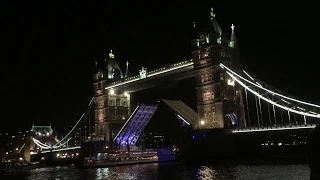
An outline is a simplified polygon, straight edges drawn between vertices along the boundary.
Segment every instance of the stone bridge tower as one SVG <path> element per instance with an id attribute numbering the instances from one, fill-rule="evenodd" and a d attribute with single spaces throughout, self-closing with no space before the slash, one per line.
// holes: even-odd
<path id="1" fill-rule="evenodd" d="M 200 32 L 192 41 L 192 54 L 194 62 L 194 69 L 196 72 L 196 90 L 199 128 L 216 128 L 239 127 L 245 126 L 245 117 L 242 96 L 242 90 L 221 68 L 218 64 L 222 63 L 231 68 L 238 69 L 239 63 L 239 56 L 237 44 L 234 31 L 234 27 L 232 24 L 232 34 L 230 40 L 227 37 L 225 33 L 223 33 L 211 8 L 210 18 L 211 24 L 209 29 L 204 32 Z M 194 22 L 194 28 L 196 28 Z"/>
<path id="2" fill-rule="evenodd" d="M 114 137 L 125 123 L 131 113 L 131 109 L 130 94 L 122 90 L 117 89 L 113 89 L 105 90 L 107 83 L 119 81 L 128 76 L 128 62 L 126 63 L 127 67 L 125 75 L 123 74 L 116 60 L 114 55 L 111 50 L 102 67 L 98 67 L 97 61 L 96 64 L 96 69 L 93 75 L 94 102 L 95 120 L 93 141 L 106 141 L 110 145 Z"/>

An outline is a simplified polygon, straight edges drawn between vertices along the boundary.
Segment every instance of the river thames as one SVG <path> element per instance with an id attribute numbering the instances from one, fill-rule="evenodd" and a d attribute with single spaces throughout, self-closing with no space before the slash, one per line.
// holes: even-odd
<path id="1" fill-rule="evenodd" d="M 212 179 L 223 180 L 299 180 L 305 180 L 309 179 L 309 170 L 307 165 L 252 165 L 254 166 L 241 165 L 232 167 L 212 166 L 189 166 L 179 163 L 153 163 L 151 164 L 141 164 L 137 165 L 90 169 L 80 169 L 70 166 L 38 168 L 15 174 L 16 175 L 7 175 L 3 177 L 0 176 L 0 179 L 29 180 L 98 180 L 102 179 L 113 180 L 190 180 L 208 180 Z"/>

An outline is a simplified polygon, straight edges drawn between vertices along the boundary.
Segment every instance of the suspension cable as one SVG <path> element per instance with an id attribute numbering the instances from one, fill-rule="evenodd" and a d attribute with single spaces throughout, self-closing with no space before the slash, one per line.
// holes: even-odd
<path id="1" fill-rule="evenodd" d="M 248 90 L 256 96 L 263 99 L 265 101 L 283 109 L 288 111 L 302 115 L 307 115 L 305 116 L 320 118 L 320 114 L 311 114 L 300 111 L 294 110 L 296 109 L 289 108 L 275 102 L 274 102 L 267 98 L 261 95 L 247 86 L 233 75 L 229 72 L 227 72 L 228 74 L 229 75 L 240 84 L 240 85 Z"/>
<path id="2" fill-rule="evenodd" d="M 277 124 L 276 115 L 275 107 L 276 106 L 272 105 L 273 109 L 273 113 L 274 117 L 275 125 Z"/>
<path id="3" fill-rule="evenodd" d="M 250 118 L 249 107 L 248 98 L 247 89 L 245 89 L 246 102 L 248 117 L 248 123 L 250 127 Z"/>
<path id="4" fill-rule="evenodd" d="M 293 101 L 303 104 L 316 107 L 319 108 L 320 108 L 320 105 L 318 105 L 302 101 L 292 98 L 288 97 L 283 95 L 270 90 L 258 85 L 257 84 L 250 81 L 244 78 L 233 71 L 221 63 L 220 62 L 220 66 L 223 68 L 227 69 L 227 71 L 228 71 L 241 79 L 261 89 L 273 95 L 276 95 L 283 98 Z M 233 77 L 235 78 L 234 75 Z"/>
<path id="5" fill-rule="evenodd" d="M 259 96 L 258 100 L 259 104 L 260 114 L 261 118 L 260 116 L 262 127 L 264 123 L 263 122 L 263 117 L 261 103 L 261 99 Z"/>
<path id="6" fill-rule="evenodd" d="M 260 119 L 259 116 L 260 118 L 259 113 L 258 103 L 256 95 L 255 97 L 256 110 L 257 114 L 258 126 L 260 126 Z"/>
<path id="7" fill-rule="evenodd" d="M 286 111 L 288 112 L 288 116 L 289 124 L 291 124 L 291 122 L 290 111 Z"/>
<path id="8" fill-rule="evenodd" d="M 90 102 L 88 108 L 86 112 L 82 114 L 80 118 L 75 125 L 69 132 L 66 136 L 62 137 L 64 138 L 53 146 L 55 146 L 65 140 L 77 126 L 82 120 L 84 116 L 85 117 L 89 114 L 87 113 L 89 109 L 90 111 L 94 98 L 95 97 L 93 97 Z"/>
<path id="9" fill-rule="evenodd" d="M 267 103 L 268 112 L 269 122 L 270 126 L 272 123 L 271 124 L 271 119 L 270 110 L 269 103 Z"/>
<path id="10" fill-rule="evenodd" d="M 282 125 L 284 122 L 282 110 L 280 110 L 281 114 Z"/>

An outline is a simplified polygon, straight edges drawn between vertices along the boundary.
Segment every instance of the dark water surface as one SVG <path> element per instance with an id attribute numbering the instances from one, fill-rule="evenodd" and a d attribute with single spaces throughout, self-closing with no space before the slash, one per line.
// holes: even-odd
<path id="1" fill-rule="evenodd" d="M 80 169 L 71 166 L 42 168 L 34 169 L 12 175 L 0 176 L 0 179 L 29 180 L 98 180 L 102 179 L 113 180 L 209 180 L 213 179 L 222 180 L 305 180 L 309 179 L 309 170 L 307 165 L 261 165 L 247 166 L 243 165 L 231 167 L 213 166 L 187 166 L 180 163 L 153 163 L 151 164 L 145 164 L 126 166 L 90 169 Z"/>

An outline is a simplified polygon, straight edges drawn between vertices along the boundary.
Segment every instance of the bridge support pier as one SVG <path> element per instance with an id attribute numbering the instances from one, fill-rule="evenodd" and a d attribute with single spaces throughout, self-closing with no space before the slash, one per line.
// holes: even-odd
<path id="1" fill-rule="evenodd" d="M 227 129 L 198 129 L 196 130 L 192 130 L 184 137 L 186 138 L 184 143 L 183 154 L 184 160 L 192 162 L 211 163 L 216 163 L 230 159 L 235 155 L 235 151 L 232 133 Z"/>

